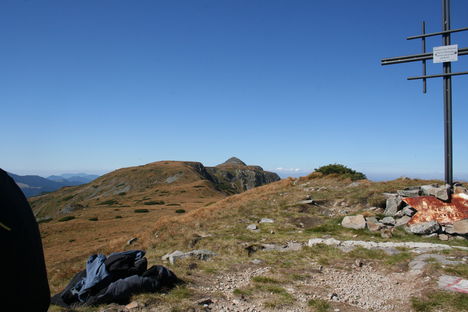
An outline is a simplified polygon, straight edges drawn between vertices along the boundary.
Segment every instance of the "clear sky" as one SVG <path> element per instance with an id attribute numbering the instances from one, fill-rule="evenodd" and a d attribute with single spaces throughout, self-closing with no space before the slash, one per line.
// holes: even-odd
<path id="1" fill-rule="evenodd" d="M 420 53 L 421 41 L 406 41 L 405 37 L 421 33 L 421 20 L 427 20 L 427 32 L 441 31 L 441 0 L 354 0 L 315 1 L 309 0 L 131 0 L 2 0 L 0 4 L 0 144 L 0 167 L 14 173 L 47 175 L 64 172 L 102 173 L 114 169 L 162 160 L 194 160 L 213 166 L 233 156 L 271 170 L 281 168 L 302 173 L 329 163 L 341 163 L 373 176 L 443 176 L 443 104 L 441 78 L 428 81 L 428 94 L 422 94 L 420 81 L 406 81 L 406 77 L 421 74 L 421 63 L 380 66 L 380 58 Z M 453 83 L 454 176 L 468 176 L 468 76 L 458 76 Z M 452 0 L 452 28 L 468 27 L 468 0 Z M 468 32 L 454 34 L 452 41 L 463 47 L 468 47 Z M 461 56 L 459 62 L 453 64 L 453 71 L 468 71 L 468 56 Z M 442 72 L 441 64 L 429 64 L 428 73 L 435 74 Z M 441 38 L 428 39 L 428 49 L 441 44 Z"/>

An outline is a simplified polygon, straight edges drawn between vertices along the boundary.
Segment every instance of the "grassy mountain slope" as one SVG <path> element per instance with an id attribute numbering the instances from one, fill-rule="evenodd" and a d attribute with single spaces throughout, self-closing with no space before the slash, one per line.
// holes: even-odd
<path id="1" fill-rule="evenodd" d="M 379 233 L 341 228 L 339 224 L 342 216 L 360 211 L 368 215 L 376 213 L 366 208 L 373 206 L 381 206 L 384 202 L 383 192 L 390 192 L 410 186 L 435 182 L 405 179 L 376 183 L 365 181 L 354 182 L 343 177 L 314 174 L 308 177 L 282 180 L 241 193 L 227 197 L 220 196 L 216 202 L 198 206 L 184 214 L 178 214 L 169 208 L 165 213 L 152 209 L 148 214 L 136 214 L 128 207 L 109 209 L 107 217 L 94 222 L 87 219 L 93 214 L 85 208 L 76 219 L 66 222 L 52 221 L 41 226 L 52 291 L 56 292 L 62 288 L 73 274 L 82 269 L 87 256 L 95 252 L 107 253 L 124 249 L 145 248 L 150 264 L 161 263 L 160 257 L 175 250 L 209 249 L 217 254 L 211 261 L 202 261 L 191 259 L 182 260 L 173 265 L 165 263 L 187 283 L 166 294 L 137 295 L 134 299 L 160 311 L 185 311 L 190 308 L 199 309 L 195 301 L 208 296 L 219 304 L 233 300 L 257 306 L 256 311 L 316 311 L 314 305 L 318 302 L 332 310 L 337 307 L 343 311 L 365 311 L 352 302 L 348 304 L 328 301 L 330 289 L 317 282 L 327 283 L 329 277 L 346 276 L 350 270 L 359 274 L 354 263 L 358 260 L 364 262 L 365 276 L 374 276 L 379 280 L 390 280 L 405 288 L 405 296 L 399 298 L 396 292 L 375 293 L 371 299 L 381 303 L 387 296 L 396 311 L 410 311 L 414 296 L 422 305 L 434 292 L 435 280 L 424 276 L 436 276 L 450 269 L 453 274 L 465 274 L 460 268 L 430 266 L 421 280 L 407 275 L 408 262 L 415 256 L 405 251 L 399 255 L 391 256 L 375 251 L 357 250 L 350 253 L 344 253 L 335 248 L 323 246 L 307 247 L 295 252 L 249 252 L 249 248 L 254 251 L 261 244 L 285 244 L 289 242 L 305 243 L 309 239 L 315 237 L 333 237 L 339 239 L 386 241 L 421 241 L 441 243 L 435 238 L 426 238 L 397 231 L 390 240 L 382 238 Z M 450 299 L 444 311 L 456 311 L 464 301 L 456 296 L 446 295 Z M 260 218 L 273 218 L 275 223 L 258 224 Z M 236 282 L 228 288 L 223 288 L 227 281 L 237 281 L 239 276 L 244 276 L 242 281 Z M 442 243 L 468 246 L 466 241 L 451 241 Z M 256 232 L 247 230 L 246 226 L 253 223 L 260 229 Z M 128 247 L 125 241 L 135 236 L 139 239 Z M 305 198 L 314 198 L 314 204 L 301 203 Z M 455 251 L 448 254 L 456 258 L 464 255 Z M 323 266 L 325 274 L 317 271 L 317 266 Z M 123 218 L 115 219 L 113 214 L 122 214 Z M 260 263 L 252 263 L 251 259 L 258 259 Z M 370 289 L 378 285 L 370 283 Z"/>

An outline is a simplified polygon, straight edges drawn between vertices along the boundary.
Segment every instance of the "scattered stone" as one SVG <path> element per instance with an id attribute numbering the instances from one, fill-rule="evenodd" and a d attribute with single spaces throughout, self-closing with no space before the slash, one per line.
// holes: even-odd
<path id="1" fill-rule="evenodd" d="M 364 229 L 366 226 L 366 220 L 365 220 L 363 215 L 357 215 L 355 216 L 347 216 L 343 218 L 341 225 L 346 228 L 357 229 Z"/>
<path id="2" fill-rule="evenodd" d="M 341 249 L 345 249 L 349 247 L 360 247 L 368 249 L 382 249 L 395 248 L 399 248 L 399 247 L 412 249 L 411 251 L 418 253 L 423 251 L 425 252 L 429 250 L 444 250 L 457 249 L 464 250 L 468 251 L 468 247 L 458 246 L 451 246 L 444 244 L 438 244 L 422 242 L 383 242 L 361 241 L 347 240 L 349 241 L 342 241 L 332 238 L 313 238 L 308 241 L 309 248 L 318 244 L 323 244 L 337 247 Z"/>
<path id="3" fill-rule="evenodd" d="M 454 222 L 452 227 L 450 231 L 452 232 L 449 234 L 468 234 L 468 219 L 463 219 L 465 220 L 462 220 Z"/>
<path id="4" fill-rule="evenodd" d="M 127 241 L 127 245 L 131 245 L 132 244 L 138 240 L 138 238 L 133 238 Z"/>
<path id="5" fill-rule="evenodd" d="M 385 229 L 382 229 L 380 233 L 381 233 L 381 237 L 385 239 L 388 239 L 392 237 L 392 230 L 387 228 L 383 228 Z"/>
<path id="6" fill-rule="evenodd" d="M 445 256 L 437 254 L 421 254 L 413 259 L 408 265 L 410 272 L 418 274 L 420 274 L 423 270 L 428 261 L 435 262 L 439 263 L 443 265 L 452 265 L 463 264 L 463 262 L 461 261 L 456 261 L 448 260 Z"/>
<path id="7" fill-rule="evenodd" d="M 379 221 L 382 223 L 386 225 L 391 225 L 391 226 L 395 225 L 396 222 L 394 218 L 392 217 L 386 217 Z"/>
<path id="8" fill-rule="evenodd" d="M 458 292 L 468 294 L 468 280 L 459 277 L 444 275 L 443 275 L 439 277 L 438 284 L 439 287 L 446 290 Z"/>
<path id="9" fill-rule="evenodd" d="M 188 252 L 185 253 L 177 250 L 173 252 L 174 253 L 164 255 L 162 258 L 163 261 L 168 261 L 172 264 L 173 264 L 179 259 L 191 257 L 193 257 L 200 260 L 207 260 L 212 257 L 216 255 L 214 252 L 207 250 L 195 250 Z"/>
<path id="10" fill-rule="evenodd" d="M 256 224 L 251 224 L 246 227 L 248 230 L 254 231 L 259 229 L 258 228 Z"/>
<path id="11" fill-rule="evenodd" d="M 439 230 L 440 226 L 437 221 L 428 221 L 430 222 L 426 222 L 414 224 L 410 225 L 408 228 L 411 233 L 418 234 L 430 234 L 435 232 Z"/>
<path id="12" fill-rule="evenodd" d="M 250 261 L 252 263 L 257 265 L 262 263 L 263 261 L 259 259 L 254 259 Z"/>
<path id="13" fill-rule="evenodd" d="M 263 218 L 258 222 L 261 223 L 274 223 L 274 220 L 269 218 Z"/>
<path id="14" fill-rule="evenodd" d="M 129 310 L 136 309 L 141 306 L 140 305 L 137 301 L 132 301 L 132 302 L 126 305 L 125 308 Z"/>
<path id="15" fill-rule="evenodd" d="M 446 234 L 439 234 L 439 236 L 438 236 L 440 240 L 444 241 L 448 241 L 449 240 L 449 236 Z"/>
<path id="16" fill-rule="evenodd" d="M 311 204 L 313 204 L 314 200 L 312 199 L 306 199 L 308 200 L 303 200 L 296 203 L 296 205 Z"/>
<path id="17" fill-rule="evenodd" d="M 358 267 L 362 267 L 364 264 L 362 260 L 360 259 L 356 259 L 355 261 L 355 265 Z"/>
<path id="18" fill-rule="evenodd" d="M 411 220 L 411 217 L 405 215 L 405 216 L 402 217 L 396 220 L 395 227 L 397 227 L 405 225 Z"/>
<path id="19" fill-rule="evenodd" d="M 400 209 L 406 204 L 404 203 L 399 195 L 390 196 L 386 201 L 386 210 L 385 208 L 384 214 L 387 216 L 394 216 L 398 211 Z"/>
<path id="20" fill-rule="evenodd" d="M 434 185 L 427 185 L 421 186 L 421 189 L 424 195 L 433 196 L 434 196 L 441 200 L 446 201 L 449 199 L 450 190 L 450 186 L 448 185 L 444 185 L 440 186 L 436 184 L 432 184 Z"/>
<path id="21" fill-rule="evenodd" d="M 402 211 L 404 215 L 411 217 L 417 212 L 415 209 L 409 206 L 407 206 L 403 208 Z"/>
<path id="22" fill-rule="evenodd" d="M 209 298 L 202 298 L 204 299 L 197 300 L 197 304 L 200 305 L 205 306 L 203 305 L 208 305 L 213 304 L 213 301 Z"/>
<path id="23" fill-rule="evenodd" d="M 454 188 L 454 194 L 456 194 L 463 193 L 468 194 L 468 192 L 467 188 L 464 187 L 460 185 L 456 185 Z"/>
<path id="24" fill-rule="evenodd" d="M 421 195 L 421 191 L 420 187 L 410 187 L 403 190 L 399 190 L 398 189 L 397 194 L 403 197 L 416 197 Z"/>
<path id="25" fill-rule="evenodd" d="M 370 217 L 366 218 L 366 225 L 370 232 L 376 232 L 380 230 L 383 226 L 383 224 L 379 222 L 378 221 L 376 217 Z"/>

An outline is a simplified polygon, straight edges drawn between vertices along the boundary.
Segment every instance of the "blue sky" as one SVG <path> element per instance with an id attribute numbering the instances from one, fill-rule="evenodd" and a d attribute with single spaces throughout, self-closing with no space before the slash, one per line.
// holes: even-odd
<path id="1" fill-rule="evenodd" d="M 38 1 L 5 0 L 0 2 L 0 124 L 1 142 L 0 167 L 15 173 L 44 175 L 74 171 L 95 173 L 162 160 L 194 160 L 213 166 L 232 156 L 268 169 L 282 168 L 301 173 L 329 163 L 342 163 L 374 177 L 423 176 L 443 176 L 443 129 L 441 79 L 433 79 L 428 82 L 428 94 L 422 94 L 420 81 L 406 81 L 406 77 L 421 74 L 420 63 L 381 67 L 380 58 L 420 53 L 420 41 L 406 41 L 405 37 L 420 33 L 421 21 L 426 19 L 428 32 L 441 31 L 441 0 L 348 1 L 248 0 L 178 0 L 164 1 L 82 0 Z M 458 76 L 453 81 L 454 163 L 455 176 L 468 176 L 468 88 L 468 76 Z M 468 27 L 468 1 L 452 0 L 452 28 Z M 453 34 L 452 42 L 464 47 L 468 46 L 468 32 Z M 453 71 L 468 71 L 468 57 L 463 56 L 453 66 Z M 429 64 L 429 74 L 441 73 L 441 64 Z M 428 40 L 428 47 L 442 45 L 439 37 Z"/>

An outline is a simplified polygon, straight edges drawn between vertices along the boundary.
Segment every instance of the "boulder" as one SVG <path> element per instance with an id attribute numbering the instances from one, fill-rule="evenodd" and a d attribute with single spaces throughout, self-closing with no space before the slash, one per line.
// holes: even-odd
<path id="1" fill-rule="evenodd" d="M 385 215 L 388 216 L 394 216 L 405 204 L 399 195 L 387 197 L 386 204 L 386 208 L 384 212 Z"/>
<path id="2" fill-rule="evenodd" d="M 434 185 L 427 185 L 421 186 L 421 189 L 424 195 L 434 196 L 441 200 L 446 201 L 449 199 L 450 190 L 450 186 L 448 185 L 444 185 L 440 186 L 436 184 L 432 184 Z"/>
<path id="3" fill-rule="evenodd" d="M 462 220 L 454 222 L 452 226 L 447 226 L 446 228 L 446 232 L 450 234 L 462 234 L 460 235 L 468 234 L 468 219 L 463 219 L 465 220 Z"/>
<path id="4" fill-rule="evenodd" d="M 200 260 L 207 260 L 212 257 L 216 255 L 214 252 L 207 250 L 195 250 L 188 252 L 185 253 L 177 250 L 172 253 L 164 255 L 161 259 L 165 261 L 169 261 L 172 265 L 173 264 L 179 259 L 191 257 L 193 257 Z"/>
<path id="5" fill-rule="evenodd" d="M 383 224 L 379 222 L 378 222 L 377 218 L 373 217 L 370 217 L 366 218 L 366 225 L 370 232 L 376 232 L 380 230 L 383 226 Z"/>
<path id="6" fill-rule="evenodd" d="M 343 218 L 341 225 L 346 228 L 357 229 L 364 229 L 366 226 L 366 221 L 363 215 L 358 215 L 354 216 L 347 216 Z"/>
<path id="7" fill-rule="evenodd" d="M 394 226 L 396 222 L 394 218 L 392 217 L 386 217 L 379 221 L 382 223 L 386 225 Z"/>
<path id="8" fill-rule="evenodd" d="M 421 191 L 420 187 L 411 187 L 403 190 L 399 190 L 398 189 L 397 194 L 403 197 L 416 197 L 421 195 Z"/>
<path id="9" fill-rule="evenodd" d="M 402 209 L 404 215 L 411 217 L 417 212 L 415 209 L 410 206 L 407 206 Z"/>
<path id="10" fill-rule="evenodd" d="M 269 218 L 263 218 L 258 222 L 261 223 L 274 223 L 274 220 Z"/>
<path id="11" fill-rule="evenodd" d="M 246 229 L 253 231 L 257 230 L 258 228 L 256 224 L 251 224 L 247 226 Z"/>
<path id="12" fill-rule="evenodd" d="M 402 226 L 402 225 L 406 225 L 409 221 L 410 219 L 411 221 L 411 217 L 407 216 L 404 216 L 396 220 L 395 227 Z"/>
<path id="13" fill-rule="evenodd" d="M 440 224 L 436 221 L 428 221 L 430 222 L 425 222 L 421 223 L 413 224 L 408 227 L 409 232 L 416 234 L 430 234 L 436 232 L 440 229 Z"/>

